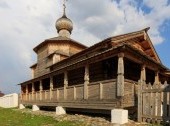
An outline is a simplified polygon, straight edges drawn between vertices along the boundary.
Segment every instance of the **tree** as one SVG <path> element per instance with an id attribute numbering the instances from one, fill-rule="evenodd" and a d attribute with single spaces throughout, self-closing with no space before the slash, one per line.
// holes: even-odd
<path id="1" fill-rule="evenodd" d="M 4 96 L 4 92 L 3 94 L 0 90 L 0 97 Z"/>

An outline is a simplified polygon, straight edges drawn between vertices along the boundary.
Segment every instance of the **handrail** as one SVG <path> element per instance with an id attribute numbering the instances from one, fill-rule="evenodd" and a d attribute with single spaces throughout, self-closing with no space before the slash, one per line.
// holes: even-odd
<path id="1" fill-rule="evenodd" d="M 138 82 L 137 81 L 129 80 L 130 79 L 125 79 L 125 82 L 129 82 L 138 84 Z"/>
<path id="2" fill-rule="evenodd" d="M 95 85 L 100 83 L 104 84 L 110 82 L 116 82 L 116 79 L 110 79 L 108 80 L 99 81 L 95 82 L 89 83 L 89 85 Z"/>
<path id="3" fill-rule="evenodd" d="M 85 84 L 75 84 L 77 85 L 73 85 L 66 87 L 69 88 L 80 87 L 84 85 Z"/>
<path id="4" fill-rule="evenodd" d="M 59 90 L 64 90 L 64 87 L 60 87 L 62 88 L 56 88 Z"/>
<path id="5" fill-rule="evenodd" d="M 96 85 L 102 83 L 103 84 L 107 84 L 109 82 L 116 82 L 116 79 L 108 79 L 110 80 L 106 80 L 94 82 L 89 83 L 88 85 Z M 77 84 L 79 85 L 74 85 L 66 87 L 66 89 L 74 88 L 78 87 L 82 87 L 85 85 L 83 84 Z M 64 90 L 64 87 L 62 87 L 58 88 L 52 89 L 52 91 L 63 90 Z M 136 82 L 131 80 L 125 79 L 125 82 L 127 82 L 138 83 Z M 42 92 L 50 92 L 50 90 L 44 90 L 40 92 L 44 93 Z M 33 93 L 39 93 L 40 91 L 36 91 Z M 26 93 L 23 93 L 23 96 L 25 94 L 26 96 Z M 27 94 L 33 94 L 31 93 L 33 92 L 29 93 Z"/>

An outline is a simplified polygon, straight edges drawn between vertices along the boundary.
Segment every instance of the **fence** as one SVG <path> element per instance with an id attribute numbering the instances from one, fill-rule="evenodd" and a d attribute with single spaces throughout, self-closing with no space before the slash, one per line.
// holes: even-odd
<path id="1" fill-rule="evenodd" d="M 166 82 L 163 84 L 147 84 L 144 82 L 139 82 L 138 95 L 138 121 L 141 122 L 141 121 L 156 124 L 160 124 L 161 122 L 165 123 L 170 122 L 170 84 L 169 86 Z"/>
<path id="2" fill-rule="evenodd" d="M 6 96 L 0 97 L 0 107 L 7 108 L 18 107 L 18 94 L 14 93 L 15 94 L 4 95 Z"/>

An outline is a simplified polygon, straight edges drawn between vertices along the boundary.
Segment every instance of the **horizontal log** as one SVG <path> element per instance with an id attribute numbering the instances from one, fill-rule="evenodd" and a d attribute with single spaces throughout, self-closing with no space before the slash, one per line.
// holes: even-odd
<path id="1" fill-rule="evenodd" d="M 69 101 L 58 102 L 44 101 L 39 101 L 33 102 L 35 101 L 30 102 L 26 102 L 22 101 L 22 104 L 27 105 L 33 105 L 35 104 L 39 106 L 61 106 L 67 108 L 77 108 L 92 109 L 97 109 L 110 110 L 114 108 L 119 108 L 118 103 L 117 105 L 117 101 L 112 101 L 108 102 L 104 101 L 100 100 L 102 101 L 79 101 L 75 102 Z"/>

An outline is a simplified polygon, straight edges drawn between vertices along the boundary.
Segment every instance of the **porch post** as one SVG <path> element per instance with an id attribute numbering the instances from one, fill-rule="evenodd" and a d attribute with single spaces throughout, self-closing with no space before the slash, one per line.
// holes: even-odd
<path id="1" fill-rule="evenodd" d="M 26 101 L 28 101 L 28 83 L 26 86 Z"/>
<path id="2" fill-rule="evenodd" d="M 43 92 L 42 80 L 40 80 L 40 100 L 42 100 L 42 90 Z"/>
<path id="3" fill-rule="evenodd" d="M 141 72 L 140 79 L 138 83 L 138 122 L 142 122 L 142 110 L 143 112 L 142 107 L 143 109 L 142 102 L 142 94 L 143 84 L 145 84 L 146 80 L 146 68 L 144 64 L 141 68 Z"/>
<path id="4" fill-rule="evenodd" d="M 85 67 L 84 81 L 84 99 L 88 99 L 88 91 L 89 77 L 89 67 L 88 63 Z"/>
<path id="5" fill-rule="evenodd" d="M 67 93 L 68 81 L 68 72 L 66 70 L 64 73 L 64 100 L 68 99 L 67 98 Z"/>
<path id="6" fill-rule="evenodd" d="M 144 64 L 141 69 L 141 73 L 140 80 L 143 82 L 141 83 L 146 82 L 146 68 Z"/>
<path id="7" fill-rule="evenodd" d="M 154 84 L 159 84 L 159 72 L 157 70 L 155 73 L 155 79 Z"/>
<path id="8" fill-rule="evenodd" d="M 32 83 L 32 100 L 36 100 L 33 98 L 35 98 L 34 94 L 35 90 L 34 83 Z"/>
<path id="9" fill-rule="evenodd" d="M 53 77 L 51 75 L 50 80 L 50 101 L 53 97 L 53 92 L 52 94 L 53 86 Z"/>
<path id="10" fill-rule="evenodd" d="M 117 96 L 121 96 L 119 97 L 124 96 L 124 53 L 120 53 L 119 55 L 118 53 L 118 64 L 117 79 Z"/>

